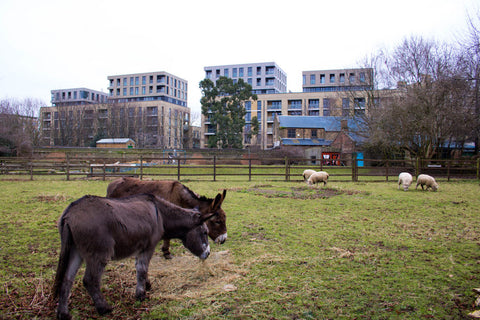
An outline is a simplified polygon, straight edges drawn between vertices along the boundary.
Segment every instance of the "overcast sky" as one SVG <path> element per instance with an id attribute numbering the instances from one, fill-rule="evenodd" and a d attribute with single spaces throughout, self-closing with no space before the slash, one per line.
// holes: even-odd
<path id="1" fill-rule="evenodd" d="M 83 87 L 108 92 L 107 76 L 118 74 L 165 71 L 187 80 L 189 84 L 188 104 L 194 112 L 200 112 L 200 91 L 197 84 L 204 78 L 204 66 L 275 61 L 287 74 L 287 89 L 295 93 L 301 91 L 302 71 L 358 67 L 360 61 L 380 48 L 397 46 L 406 36 L 417 35 L 432 39 L 451 42 L 466 30 L 467 14 L 475 16 L 480 6 L 478 0 L 406 0 L 402 1 L 364 0 L 323 1 L 319 0 L 274 1 L 176 0 L 165 1 L 155 0 L 126 1 L 122 0 L 86 0 L 80 1 L 58 0 L 0 0 L 0 98 L 40 98 L 50 105 L 50 90 Z"/>

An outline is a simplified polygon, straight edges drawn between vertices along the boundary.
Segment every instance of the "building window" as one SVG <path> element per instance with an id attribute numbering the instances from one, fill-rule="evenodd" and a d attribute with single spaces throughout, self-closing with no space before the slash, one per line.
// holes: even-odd
<path id="1" fill-rule="evenodd" d="M 258 67 L 257 68 L 256 74 L 258 75 L 262 75 L 261 74 L 262 67 L 260 66 Z"/>
<path id="2" fill-rule="evenodd" d="M 354 83 L 355 78 L 355 74 L 354 73 L 350 73 L 349 76 L 349 81 L 350 83 Z"/>
<path id="3" fill-rule="evenodd" d="M 317 138 L 317 129 L 311 129 L 311 138 Z"/>
<path id="4" fill-rule="evenodd" d="M 245 110 L 250 111 L 251 109 L 251 101 L 245 101 Z"/>
<path id="5" fill-rule="evenodd" d="M 365 74 L 366 73 L 362 72 L 360 74 L 360 82 L 363 82 L 361 83 L 365 82 Z"/>
<path id="6" fill-rule="evenodd" d="M 212 71 L 210 70 L 206 70 L 206 73 L 205 78 L 207 79 L 211 79 L 212 73 Z"/>
<path id="7" fill-rule="evenodd" d="M 303 75 L 302 78 L 302 82 L 304 86 L 306 83 L 306 75 Z"/>
<path id="8" fill-rule="evenodd" d="M 345 81 L 345 75 L 344 73 L 340 73 L 339 77 L 339 81 L 340 83 L 344 83 Z"/>
<path id="9" fill-rule="evenodd" d="M 253 83 L 252 78 L 248 78 L 247 81 L 247 82 L 249 85 L 253 85 Z"/>
<path id="10" fill-rule="evenodd" d="M 335 74 L 330 74 L 329 78 L 330 76 L 330 83 L 335 83 Z"/>
<path id="11" fill-rule="evenodd" d="M 343 98 L 342 101 L 342 116 L 349 116 L 350 111 L 350 107 L 349 103 L 351 101 L 347 98 Z"/>
<path id="12" fill-rule="evenodd" d="M 287 138 L 296 138 L 296 129 L 288 129 L 287 132 Z"/>
<path id="13" fill-rule="evenodd" d="M 323 116 L 330 116 L 330 99 L 326 98 L 324 99 L 323 100 Z"/>
<path id="14" fill-rule="evenodd" d="M 239 69 L 239 77 L 244 77 L 244 69 L 245 68 L 241 67 Z"/>
<path id="15" fill-rule="evenodd" d="M 310 84 L 313 85 L 315 84 L 315 79 L 316 81 L 315 76 L 313 73 L 311 76 L 310 74 Z"/>
<path id="16" fill-rule="evenodd" d="M 123 96 L 127 96 L 127 88 L 123 88 Z"/>
<path id="17" fill-rule="evenodd" d="M 224 69 L 224 75 L 225 77 L 229 77 L 229 69 L 225 68 L 227 69 Z"/>
<path id="18" fill-rule="evenodd" d="M 232 71 L 232 77 L 237 77 L 237 68 L 233 68 Z"/>
<path id="19" fill-rule="evenodd" d="M 257 78 L 256 81 L 256 86 L 261 86 L 262 85 L 261 82 L 261 78 Z"/>
<path id="20" fill-rule="evenodd" d="M 145 85 L 146 83 L 146 76 L 142 76 L 142 85 Z"/>
<path id="21" fill-rule="evenodd" d="M 218 69 L 216 69 L 216 78 L 218 79 L 220 76 L 220 70 Z"/>
<path id="22" fill-rule="evenodd" d="M 262 106 L 262 104 L 260 100 L 258 101 L 257 102 L 257 110 L 261 110 Z"/>
<path id="23" fill-rule="evenodd" d="M 354 101 L 355 115 L 360 115 L 365 113 L 365 98 L 355 98 Z"/>
<path id="24" fill-rule="evenodd" d="M 309 99 L 308 101 L 309 105 L 309 109 L 318 109 L 319 107 L 319 99 Z"/>
<path id="25" fill-rule="evenodd" d="M 248 77 L 252 77 L 252 67 L 248 67 L 247 71 L 247 75 Z"/>
<path id="26" fill-rule="evenodd" d="M 134 77 L 130 77 L 130 86 L 133 86 L 134 84 Z"/>
<path id="27" fill-rule="evenodd" d="M 321 84 L 325 84 L 325 74 L 321 74 L 320 77 L 320 82 Z"/>
<path id="28" fill-rule="evenodd" d="M 266 74 L 269 75 L 273 75 L 274 73 L 275 67 L 273 66 L 267 66 L 266 69 Z"/>
<path id="29" fill-rule="evenodd" d="M 289 105 L 288 108 L 291 109 L 302 109 L 302 100 L 290 100 L 288 101 Z"/>

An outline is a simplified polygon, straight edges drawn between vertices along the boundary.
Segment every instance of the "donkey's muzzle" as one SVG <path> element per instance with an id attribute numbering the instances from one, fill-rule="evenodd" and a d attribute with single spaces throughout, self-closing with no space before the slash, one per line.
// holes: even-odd
<path id="1" fill-rule="evenodd" d="M 208 245 L 206 249 L 199 257 L 202 261 L 203 260 L 207 259 L 210 253 L 210 246 Z"/>
<path id="2" fill-rule="evenodd" d="M 215 243 L 219 244 L 223 244 L 226 241 L 227 237 L 227 233 L 225 233 L 219 236 L 215 239 Z"/>

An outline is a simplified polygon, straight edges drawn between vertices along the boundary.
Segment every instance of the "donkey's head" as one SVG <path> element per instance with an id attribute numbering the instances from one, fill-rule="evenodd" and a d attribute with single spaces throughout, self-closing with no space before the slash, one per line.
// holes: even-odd
<path id="1" fill-rule="evenodd" d="M 196 214 L 195 219 L 195 226 L 187 232 L 186 236 L 182 240 L 184 246 L 195 255 L 204 260 L 209 256 L 210 252 L 210 248 L 208 238 L 208 229 L 205 222 L 217 214 L 212 214 L 208 216 L 201 216 L 200 214 Z"/>
<path id="2" fill-rule="evenodd" d="M 204 216 L 210 216 L 211 214 L 215 214 L 205 222 L 209 230 L 209 234 L 212 240 L 213 240 L 217 243 L 223 244 L 227 238 L 226 219 L 226 215 L 224 211 L 221 207 L 226 195 L 226 190 L 223 190 L 222 194 L 219 193 L 215 198 L 209 205 L 208 209 L 203 210 Z"/>

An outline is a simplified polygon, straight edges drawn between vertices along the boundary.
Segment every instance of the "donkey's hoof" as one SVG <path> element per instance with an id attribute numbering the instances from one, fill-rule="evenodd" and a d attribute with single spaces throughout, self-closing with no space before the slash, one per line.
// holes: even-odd
<path id="1" fill-rule="evenodd" d="M 168 259 L 172 259 L 174 257 L 169 253 L 164 253 L 164 258 L 168 260 Z"/>
<path id="2" fill-rule="evenodd" d="M 72 318 L 72 316 L 68 313 L 57 313 L 57 319 L 62 320 L 71 320 Z"/>
<path id="3" fill-rule="evenodd" d="M 150 291 L 151 289 L 151 283 L 148 279 L 146 282 L 145 289 L 146 291 Z"/>
<path id="4" fill-rule="evenodd" d="M 139 301 L 144 301 L 146 298 L 146 292 L 144 291 L 140 293 L 137 293 L 136 295 L 136 299 Z"/>
<path id="5" fill-rule="evenodd" d="M 100 315 L 104 315 L 109 313 L 112 312 L 113 308 L 108 305 L 104 306 L 101 306 L 97 307 L 97 311 Z"/>

